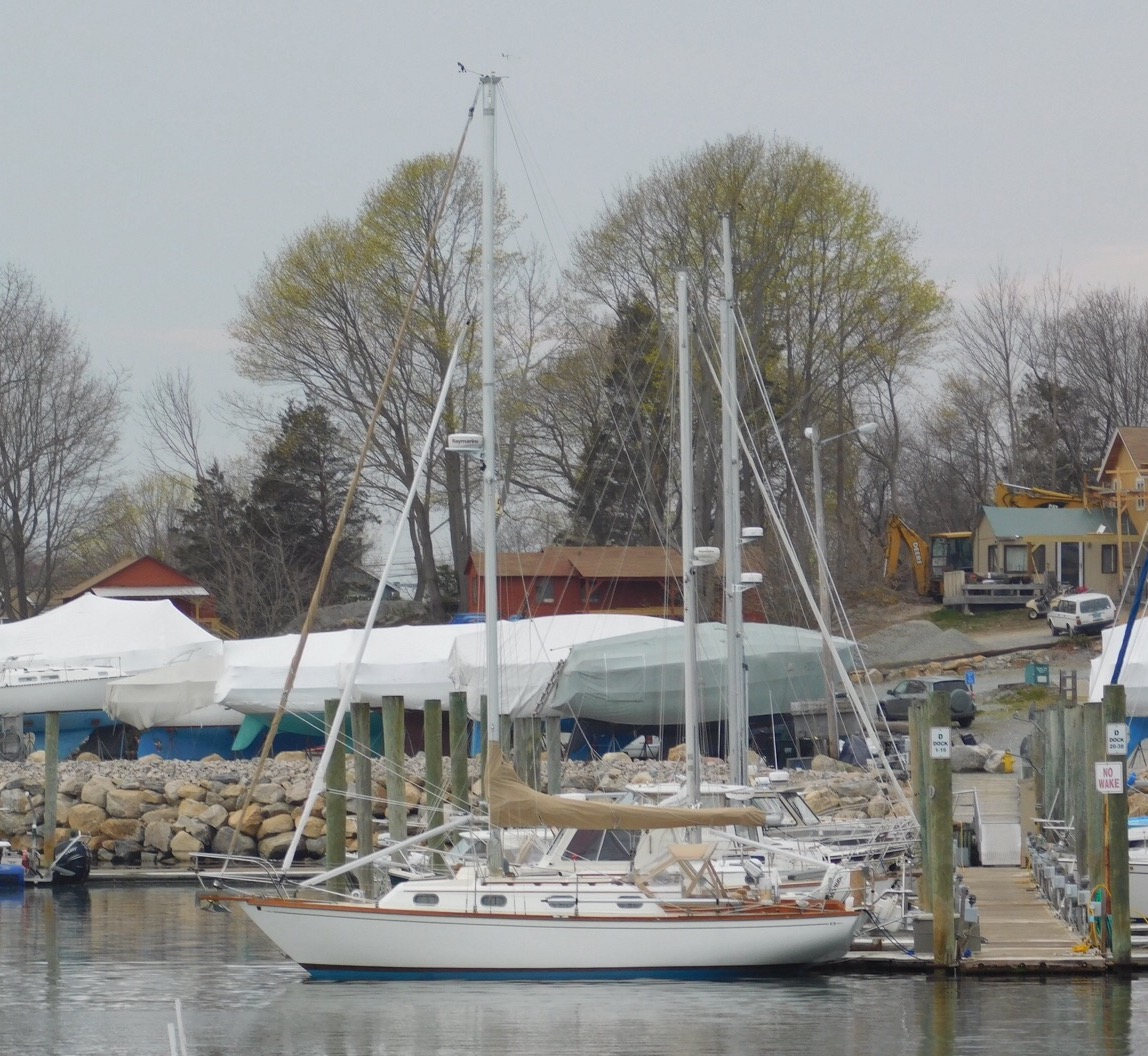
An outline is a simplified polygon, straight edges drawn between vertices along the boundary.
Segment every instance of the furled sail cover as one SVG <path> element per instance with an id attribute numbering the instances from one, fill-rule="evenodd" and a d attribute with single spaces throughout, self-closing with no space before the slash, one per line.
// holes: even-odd
<path id="1" fill-rule="evenodd" d="M 508 761 L 503 758 L 500 745 L 490 745 L 487 763 L 487 798 L 492 825 L 504 828 L 527 828 L 541 826 L 564 828 L 638 830 L 684 828 L 699 826 L 720 827 L 732 825 L 763 827 L 765 823 L 764 811 L 753 808 L 729 808 L 699 809 L 622 805 L 608 802 L 573 800 L 548 795 L 533 789 L 520 780 Z"/>

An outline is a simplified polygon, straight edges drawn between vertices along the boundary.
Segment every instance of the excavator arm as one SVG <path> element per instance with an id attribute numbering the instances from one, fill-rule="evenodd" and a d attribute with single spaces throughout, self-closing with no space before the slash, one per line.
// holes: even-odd
<path id="1" fill-rule="evenodd" d="M 1087 487 L 1082 494 L 1063 493 L 1047 489 L 1029 487 L 997 481 L 994 491 L 994 505 L 1001 507 L 1032 509 L 1049 507 L 1072 508 L 1085 508 L 1096 502 L 1096 497 L 1091 496 Z"/>
<path id="2" fill-rule="evenodd" d="M 884 572 L 886 581 L 895 576 L 899 564 L 902 545 L 907 546 L 913 570 L 915 586 L 919 595 L 926 596 L 930 593 L 930 548 L 928 542 L 895 515 L 890 518 L 888 525 L 886 555 Z"/>

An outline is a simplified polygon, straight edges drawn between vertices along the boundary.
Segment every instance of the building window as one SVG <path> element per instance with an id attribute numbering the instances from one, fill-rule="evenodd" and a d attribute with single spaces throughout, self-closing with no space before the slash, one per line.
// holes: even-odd
<path id="1" fill-rule="evenodd" d="M 1046 549 L 1044 543 L 1033 548 L 1032 556 L 1035 573 L 1042 574 L 1046 572 Z"/>
<path id="2" fill-rule="evenodd" d="M 547 577 L 535 580 L 535 603 L 540 604 L 553 603 L 555 598 L 553 578 Z"/>
<path id="3" fill-rule="evenodd" d="M 988 546 L 987 559 L 987 568 L 989 573 L 995 572 L 998 566 L 997 551 L 996 544 Z"/>
<path id="4" fill-rule="evenodd" d="M 1004 545 L 1004 571 L 1009 574 L 1024 574 L 1028 572 L 1029 553 L 1027 545 Z"/>
<path id="5" fill-rule="evenodd" d="M 1117 570 L 1117 548 L 1116 544 L 1101 544 L 1101 572 L 1104 574 L 1116 574 Z"/>

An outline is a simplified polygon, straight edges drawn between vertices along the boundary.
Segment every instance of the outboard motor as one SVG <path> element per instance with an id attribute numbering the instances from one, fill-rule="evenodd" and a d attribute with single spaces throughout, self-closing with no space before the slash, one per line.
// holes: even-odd
<path id="1" fill-rule="evenodd" d="M 50 874 L 53 883 L 62 884 L 79 884 L 87 881 L 91 867 L 91 855 L 82 835 L 76 835 L 67 841 L 52 863 Z"/>

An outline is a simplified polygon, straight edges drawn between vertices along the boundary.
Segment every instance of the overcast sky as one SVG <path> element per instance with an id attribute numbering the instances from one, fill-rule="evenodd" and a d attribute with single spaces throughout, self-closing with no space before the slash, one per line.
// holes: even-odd
<path id="1" fill-rule="evenodd" d="M 999 264 L 1033 278 L 1058 267 L 1078 286 L 1148 287 L 1147 3 L 1118 0 L 1095 4 L 857 0 L 720 2 L 614 2 L 350 3 L 0 0 L 0 264 L 16 263 L 73 322 L 98 363 L 129 370 L 135 398 L 160 370 L 190 366 L 204 402 L 234 381 L 227 327 L 263 262 L 293 235 L 325 216 L 351 217 L 367 191 L 404 159 L 455 148 L 476 85 L 456 67 L 501 73 L 523 147 L 532 155 L 550 233 L 559 251 L 626 179 L 732 133 L 776 134 L 815 148 L 878 193 L 884 211 L 918 230 L 917 252 L 936 281 L 965 297 Z M 537 219 L 508 131 L 500 131 L 500 169 L 516 212 Z M 219 428 L 208 435 L 214 450 L 229 454 L 239 441 Z"/>

